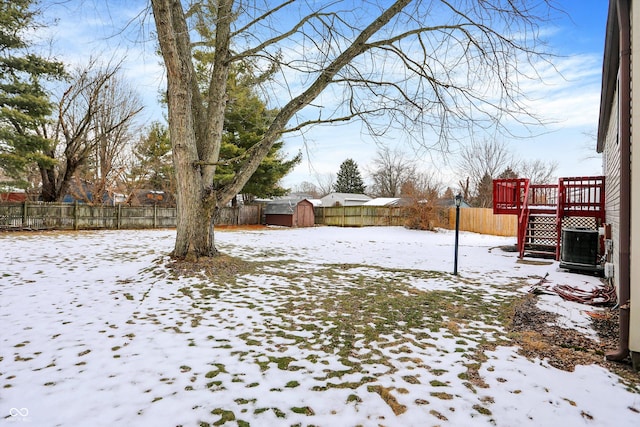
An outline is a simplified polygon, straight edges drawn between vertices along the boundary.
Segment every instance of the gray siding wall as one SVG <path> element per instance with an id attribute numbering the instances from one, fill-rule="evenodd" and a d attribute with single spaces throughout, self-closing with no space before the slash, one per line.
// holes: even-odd
<path id="1" fill-rule="evenodd" d="M 614 104 L 611 113 L 603 155 L 603 172 L 606 177 L 605 184 L 605 194 L 606 222 L 612 225 L 613 248 L 613 257 L 612 259 L 615 264 L 614 273 L 614 284 L 618 290 L 618 280 L 617 276 L 619 253 L 619 242 L 617 238 L 619 234 L 620 200 L 620 156 L 618 126 L 619 124 L 619 108 L 618 91 L 616 88 L 616 93 L 614 97 Z"/>

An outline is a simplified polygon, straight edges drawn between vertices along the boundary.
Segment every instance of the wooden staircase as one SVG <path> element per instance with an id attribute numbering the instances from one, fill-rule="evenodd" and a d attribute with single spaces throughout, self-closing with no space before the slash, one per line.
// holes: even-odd
<path id="1" fill-rule="evenodd" d="M 523 178 L 511 179 L 498 179 L 493 181 L 493 214 L 518 214 L 518 250 L 520 258 L 526 256 L 554 258 L 559 261 L 561 252 L 561 235 L 563 227 L 585 227 L 597 229 L 605 221 L 604 198 L 604 176 L 592 177 L 560 178 L 557 185 L 542 185 L 530 184 L 528 179 Z"/>

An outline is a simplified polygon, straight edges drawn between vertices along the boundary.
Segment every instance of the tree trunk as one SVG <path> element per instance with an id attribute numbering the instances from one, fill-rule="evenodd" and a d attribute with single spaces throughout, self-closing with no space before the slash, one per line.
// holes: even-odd
<path id="1" fill-rule="evenodd" d="M 215 206 L 215 195 L 212 191 L 212 182 L 203 182 L 202 166 L 198 166 L 200 160 L 197 145 L 197 132 L 202 133 L 202 127 L 207 123 L 194 123 L 194 96 L 195 74 L 191 60 L 191 50 L 189 37 L 181 2 L 173 0 L 152 0 L 158 38 L 167 71 L 167 94 L 170 136 L 172 144 L 173 160 L 176 175 L 177 223 L 177 233 L 173 256 L 177 258 L 196 258 L 204 256 L 213 256 L 217 254 L 213 238 L 212 213 Z"/>

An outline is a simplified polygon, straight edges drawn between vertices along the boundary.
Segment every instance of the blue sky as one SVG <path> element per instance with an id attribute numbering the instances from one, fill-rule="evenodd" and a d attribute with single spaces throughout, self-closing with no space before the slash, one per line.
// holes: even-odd
<path id="1" fill-rule="evenodd" d="M 556 161 L 559 166 L 556 173 L 560 176 L 596 175 L 601 173 L 601 161 L 595 152 L 595 136 L 597 127 L 600 93 L 600 83 L 606 19 L 608 4 L 607 0 L 564 0 L 556 2 L 568 15 L 558 14 L 543 26 L 551 50 L 560 55 L 554 63 L 565 78 L 550 75 L 544 85 L 530 85 L 531 97 L 537 99 L 531 106 L 555 124 L 535 130 L 538 136 L 525 139 L 502 139 L 513 154 L 518 158 L 531 160 Z M 125 57 L 124 68 L 130 81 L 139 91 L 146 106 L 144 122 L 163 117 L 157 102 L 157 94 L 164 84 L 162 67 L 154 53 L 155 45 L 148 24 L 152 22 L 150 16 L 140 15 L 148 2 L 144 0 L 77 0 L 63 1 L 45 0 L 47 16 L 57 16 L 59 21 L 47 31 L 54 42 L 52 50 L 66 62 L 73 64 L 84 63 L 90 57 L 110 55 L 116 58 Z M 282 183 L 290 187 L 305 181 L 316 183 L 316 177 L 338 172 L 340 163 L 348 157 L 357 161 L 364 176 L 378 149 L 373 140 L 362 133 L 361 124 L 355 123 L 337 128 L 319 127 L 308 132 L 304 137 L 286 137 L 285 151 L 294 156 L 301 149 L 305 159 Z M 438 156 L 421 154 L 417 161 L 424 172 L 435 172 L 445 185 L 454 185 L 459 178 L 455 172 L 455 148 L 446 160 Z M 390 135 L 387 141 L 412 156 L 415 150 L 405 144 L 402 135 Z M 131 23 L 123 32 L 118 31 L 126 21 Z M 141 33 L 140 21 L 147 24 Z"/>

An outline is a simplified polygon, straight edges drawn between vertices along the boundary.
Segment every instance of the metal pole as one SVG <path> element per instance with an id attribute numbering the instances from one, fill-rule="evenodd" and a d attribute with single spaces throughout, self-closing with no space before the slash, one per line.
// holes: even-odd
<path id="1" fill-rule="evenodd" d="M 456 212 L 455 233 L 455 242 L 454 247 L 455 245 L 454 266 L 454 270 L 453 274 L 456 275 L 458 274 L 457 270 L 458 264 L 458 251 L 459 227 L 460 207 L 456 205 Z"/>

